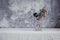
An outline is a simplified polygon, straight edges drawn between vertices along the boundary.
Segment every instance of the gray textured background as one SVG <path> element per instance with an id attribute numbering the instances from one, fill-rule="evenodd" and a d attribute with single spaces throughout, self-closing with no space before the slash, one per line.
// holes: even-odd
<path id="1" fill-rule="evenodd" d="M 43 27 L 59 27 L 60 25 L 60 9 L 59 11 L 60 7 L 59 3 L 60 5 L 60 0 L 0 0 L 0 27 L 12 27 L 13 28 L 18 27 L 22 27 L 20 28 L 25 27 L 36 27 L 37 21 L 35 17 L 33 15 L 34 12 L 37 12 L 38 13 L 40 9 L 43 9 L 41 8 L 46 7 L 48 9 L 48 13 L 49 13 L 47 17 L 44 18 L 43 16 L 40 21 L 40 26 Z M 33 9 L 35 10 L 30 10 Z"/>

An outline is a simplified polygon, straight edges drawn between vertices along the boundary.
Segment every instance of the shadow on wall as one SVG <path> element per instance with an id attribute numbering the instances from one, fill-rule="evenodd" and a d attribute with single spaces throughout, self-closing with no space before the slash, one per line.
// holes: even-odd
<path id="1" fill-rule="evenodd" d="M 5 18 L 9 19 L 10 19 L 10 18 L 12 15 L 13 14 L 11 10 L 8 8 L 9 4 L 9 2 L 8 4 L 9 0 L 0 0 L 0 19 L 1 21 L 6 14 L 8 16 Z"/>
<path id="2" fill-rule="evenodd" d="M 57 23 L 55 27 L 56 28 L 60 28 L 60 0 L 56 0 L 57 4 L 55 6 L 55 11 L 58 11 L 56 12 L 57 16 Z"/>

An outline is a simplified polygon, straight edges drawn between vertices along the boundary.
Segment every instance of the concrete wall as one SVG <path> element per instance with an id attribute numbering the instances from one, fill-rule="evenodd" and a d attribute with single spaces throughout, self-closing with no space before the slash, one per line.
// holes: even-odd
<path id="1" fill-rule="evenodd" d="M 0 0 L 0 27 L 13 27 L 14 28 L 14 27 L 36 27 L 37 21 L 36 21 L 36 18 L 34 18 L 33 13 L 36 12 L 38 13 L 40 9 L 42 9 L 43 7 L 46 7 L 48 11 L 48 12 L 49 13 L 48 16 L 46 17 L 45 18 L 43 17 L 41 18 L 41 20 L 40 20 L 40 25 L 41 27 L 55 27 L 57 25 L 57 18 L 59 18 L 57 17 L 56 12 L 59 13 L 57 12 L 58 9 L 55 8 L 58 6 L 59 7 L 57 4 L 60 3 L 57 1 L 56 0 Z M 57 2 L 58 2 L 58 3 Z M 56 5 L 57 5 L 57 6 Z M 33 9 L 33 10 L 32 10 Z"/>

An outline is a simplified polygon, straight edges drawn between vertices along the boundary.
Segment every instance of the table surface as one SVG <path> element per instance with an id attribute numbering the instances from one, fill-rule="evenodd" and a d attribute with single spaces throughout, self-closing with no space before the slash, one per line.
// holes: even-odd
<path id="1" fill-rule="evenodd" d="M 35 31 L 34 28 L 2 28 L 0 29 L 0 40 L 60 40 L 60 31 L 57 31 L 60 30 L 60 29 L 54 29 L 54 28 L 43 28 L 44 30 L 41 31 Z M 49 30 L 49 31 L 46 31 L 46 30 Z M 56 32 L 55 30 L 57 30 Z M 51 30 L 51 29 L 53 29 Z M 50 31 L 51 30 L 51 31 Z M 53 31 L 52 30 L 53 30 Z"/>

